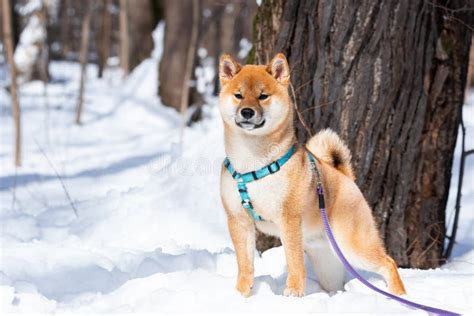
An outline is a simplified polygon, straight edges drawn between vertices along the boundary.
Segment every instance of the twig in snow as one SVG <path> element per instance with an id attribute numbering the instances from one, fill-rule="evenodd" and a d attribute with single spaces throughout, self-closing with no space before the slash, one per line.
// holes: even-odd
<path id="1" fill-rule="evenodd" d="M 78 217 L 78 212 L 73 202 L 62 178 L 59 174 L 51 161 L 40 145 L 38 143 L 36 139 L 34 139 L 35 142 L 42 155 L 43 155 L 54 172 L 60 183 L 68 200 L 73 211 L 76 217 Z"/>

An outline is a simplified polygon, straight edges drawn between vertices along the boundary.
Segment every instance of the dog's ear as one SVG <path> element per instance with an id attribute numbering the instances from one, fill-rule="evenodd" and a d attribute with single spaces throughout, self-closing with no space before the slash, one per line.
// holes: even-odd
<path id="1" fill-rule="evenodd" d="M 278 53 L 270 62 L 267 66 L 267 70 L 276 80 L 285 85 L 288 85 L 290 81 L 290 72 L 288 63 L 286 58 L 284 54 L 280 53 Z"/>
<path id="2" fill-rule="evenodd" d="M 220 59 L 219 72 L 219 77 L 221 85 L 223 86 L 227 83 L 240 71 L 241 67 L 241 65 L 233 59 L 230 55 L 226 54 L 223 54 Z"/>

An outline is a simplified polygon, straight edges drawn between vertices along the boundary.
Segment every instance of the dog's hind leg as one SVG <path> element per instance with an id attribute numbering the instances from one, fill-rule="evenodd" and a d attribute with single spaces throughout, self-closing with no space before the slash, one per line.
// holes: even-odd
<path id="1" fill-rule="evenodd" d="M 344 289 L 345 270 L 341 262 L 333 252 L 330 247 L 332 247 L 325 241 L 321 241 L 321 245 L 318 242 L 318 246 L 306 246 L 305 249 L 307 255 L 316 274 L 317 279 L 322 288 L 328 292 L 332 292 Z"/>
<path id="2" fill-rule="evenodd" d="M 391 257 L 387 255 L 384 247 L 374 223 L 366 220 L 365 222 L 359 222 L 353 225 L 354 230 L 339 240 L 344 241 L 340 245 L 344 254 L 351 265 L 355 267 L 379 274 L 384 278 L 391 293 L 397 295 L 401 295 L 406 293 L 403 283 L 399 275 L 395 261 Z M 336 240 L 338 238 L 337 232 L 335 234 Z"/>
<path id="3" fill-rule="evenodd" d="M 396 263 L 390 256 L 386 254 L 382 246 L 374 245 L 357 249 L 353 249 L 348 252 L 347 260 L 355 267 L 379 274 L 383 277 L 387 284 L 388 289 L 392 294 L 399 295 L 406 294 L 405 288 L 398 272 Z"/>

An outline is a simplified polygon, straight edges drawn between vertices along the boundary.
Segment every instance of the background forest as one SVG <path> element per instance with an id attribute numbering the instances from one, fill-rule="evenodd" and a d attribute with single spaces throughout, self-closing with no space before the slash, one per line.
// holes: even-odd
<path id="1" fill-rule="evenodd" d="M 340 313 L 349 311 L 363 313 L 410 313 L 415 311 L 377 296 L 349 277 L 345 292 L 327 293 L 321 289 L 314 274 L 308 274 L 306 295 L 303 299 L 282 297 L 286 276 L 284 252 L 278 239 L 258 233 L 254 296 L 245 300 L 234 289 L 236 261 L 218 191 L 221 164 L 224 157 L 222 127 L 217 106 L 219 56 L 226 51 L 244 63 L 266 64 L 277 51 L 285 53 L 291 68 L 291 91 L 298 112 L 296 124 L 300 143 L 327 126 L 337 131 L 352 150 L 357 183 L 371 206 L 386 247 L 399 266 L 410 300 L 472 314 L 474 290 L 474 75 L 474 5 L 462 0 L 441 1 L 419 0 L 414 1 L 206 0 L 0 0 L 0 309 L 1 313 L 104 312 L 309 312 Z M 386 285 L 376 275 L 363 274 L 382 289 Z"/>

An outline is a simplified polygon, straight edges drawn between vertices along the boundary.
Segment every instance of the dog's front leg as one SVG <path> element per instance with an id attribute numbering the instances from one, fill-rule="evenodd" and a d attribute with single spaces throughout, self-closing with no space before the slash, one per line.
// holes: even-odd
<path id="1" fill-rule="evenodd" d="M 236 287 L 241 294 L 246 297 L 250 296 L 254 280 L 254 260 L 255 238 L 255 226 L 249 217 L 245 214 L 244 216 L 238 217 L 232 215 L 228 215 L 228 225 L 232 241 L 235 249 L 238 267 L 238 277 Z"/>
<path id="2" fill-rule="evenodd" d="M 302 232 L 302 221 L 301 214 L 293 211 L 285 207 L 282 214 L 281 233 L 281 240 L 284 247 L 288 270 L 288 274 L 286 288 L 284 291 L 284 296 L 296 296 L 300 297 L 304 295 L 306 276 L 304 261 L 303 239 Z"/>

